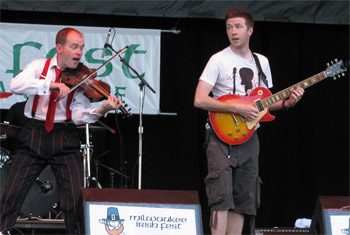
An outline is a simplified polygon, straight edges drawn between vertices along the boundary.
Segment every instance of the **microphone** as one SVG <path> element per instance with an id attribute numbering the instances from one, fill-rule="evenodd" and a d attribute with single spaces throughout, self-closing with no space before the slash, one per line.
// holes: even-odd
<path id="1" fill-rule="evenodd" d="M 101 58 L 104 58 L 106 50 L 106 49 L 108 46 L 109 39 L 110 37 L 112 27 L 111 29 L 110 27 L 108 34 L 106 38 L 106 43 L 105 41 L 104 47 Z"/>
<path id="2" fill-rule="evenodd" d="M 53 189 L 53 186 L 51 182 L 47 181 L 43 182 L 39 180 L 41 179 L 37 178 L 36 181 L 37 185 L 38 183 L 40 188 L 42 192 L 42 193 L 46 194 Z"/>

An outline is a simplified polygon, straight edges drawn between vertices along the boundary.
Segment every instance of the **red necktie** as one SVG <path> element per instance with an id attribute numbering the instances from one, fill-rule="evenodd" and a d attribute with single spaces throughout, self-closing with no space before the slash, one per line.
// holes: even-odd
<path id="1" fill-rule="evenodd" d="M 48 108 L 47 113 L 45 124 L 45 128 L 48 134 L 53 128 L 55 112 L 57 104 L 58 103 L 54 101 L 58 98 L 58 94 L 55 92 L 51 91 L 49 104 Z M 60 70 L 56 67 L 55 66 L 56 76 L 56 83 L 60 82 L 60 76 L 61 70 Z"/>

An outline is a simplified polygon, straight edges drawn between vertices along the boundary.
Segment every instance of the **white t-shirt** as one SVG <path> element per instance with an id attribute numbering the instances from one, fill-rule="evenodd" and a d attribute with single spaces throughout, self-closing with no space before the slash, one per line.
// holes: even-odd
<path id="1" fill-rule="evenodd" d="M 263 81 L 261 80 L 259 85 L 259 80 L 258 69 L 255 60 L 247 60 L 234 53 L 230 47 L 228 47 L 213 55 L 208 62 L 200 78 L 203 81 L 213 86 L 212 92 L 215 99 L 223 95 L 229 94 L 233 94 L 234 89 L 233 85 L 235 81 L 235 94 L 243 96 L 250 94 L 253 89 L 259 86 L 263 86 L 266 87 Z M 270 67 L 268 60 L 265 56 L 255 53 L 258 57 L 263 71 L 268 82 L 268 89 L 273 86 Z"/>

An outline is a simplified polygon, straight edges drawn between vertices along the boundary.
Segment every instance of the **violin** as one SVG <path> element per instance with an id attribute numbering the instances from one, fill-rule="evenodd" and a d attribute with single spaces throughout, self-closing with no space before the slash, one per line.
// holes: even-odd
<path id="1" fill-rule="evenodd" d="M 72 69 L 68 68 L 62 71 L 61 75 L 61 81 L 66 84 L 70 88 L 78 86 L 84 89 L 85 96 L 89 98 L 90 102 L 99 102 L 103 100 L 107 99 L 110 94 L 110 85 L 107 83 L 100 80 L 96 80 L 96 69 L 90 69 L 82 63 L 79 64 L 76 69 Z M 121 105 L 119 109 L 120 109 L 124 116 L 131 117 L 130 109 L 126 110 L 126 106 Z"/>

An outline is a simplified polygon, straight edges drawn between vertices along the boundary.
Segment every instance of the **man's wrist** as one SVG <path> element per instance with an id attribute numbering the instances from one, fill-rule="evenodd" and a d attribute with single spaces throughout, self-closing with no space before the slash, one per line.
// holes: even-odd
<path id="1" fill-rule="evenodd" d="M 289 108 L 286 104 L 286 101 L 288 100 L 283 100 L 282 103 L 282 108 L 286 110 L 290 109 Z"/>

